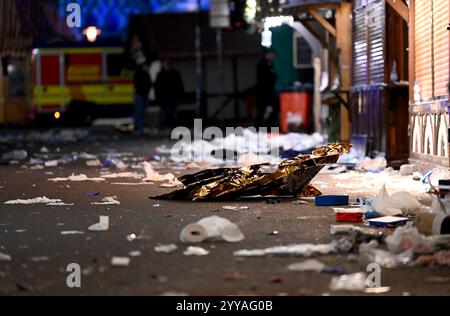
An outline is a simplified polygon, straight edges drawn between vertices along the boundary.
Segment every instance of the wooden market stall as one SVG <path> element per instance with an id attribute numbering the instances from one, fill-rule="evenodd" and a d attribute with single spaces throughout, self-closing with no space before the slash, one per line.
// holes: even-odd
<path id="1" fill-rule="evenodd" d="M 450 4 L 448 0 L 409 0 L 409 17 L 411 26 L 409 35 L 410 47 L 410 59 L 415 61 L 410 64 L 409 73 L 413 83 L 410 88 L 410 140 L 411 160 L 420 164 L 424 170 L 437 166 L 449 167 L 449 115 L 448 111 L 449 79 L 449 52 L 450 46 L 448 25 L 450 21 Z"/>
<path id="2" fill-rule="evenodd" d="M 351 136 L 351 130 L 349 108 L 349 96 L 352 80 L 352 38 L 351 33 L 352 5 L 349 1 L 330 0 L 326 1 L 310 0 L 292 0 L 283 6 L 285 13 L 295 16 L 318 40 L 328 52 L 329 68 L 324 70 L 329 74 L 329 79 L 330 87 L 323 92 L 322 101 L 333 105 L 339 107 L 340 119 L 340 140 L 345 141 L 349 141 Z M 318 29 L 311 25 L 311 20 L 322 29 Z M 331 13 L 329 17 L 323 13 Z"/>
<path id="3" fill-rule="evenodd" d="M 367 135 L 367 146 L 368 152 L 384 152 L 389 161 L 406 162 L 409 154 L 408 137 L 408 115 L 409 81 L 408 70 L 409 66 L 408 49 L 408 34 L 409 12 L 408 7 L 402 1 L 380 0 L 355 0 L 353 14 L 353 79 L 351 93 L 351 106 L 353 135 Z"/>

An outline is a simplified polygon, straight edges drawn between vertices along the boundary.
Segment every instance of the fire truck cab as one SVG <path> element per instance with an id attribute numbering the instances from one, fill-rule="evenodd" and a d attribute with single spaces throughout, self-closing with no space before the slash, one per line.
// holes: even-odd
<path id="1" fill-rule="evenodd" d="M 123 48 L 113 47 L 88 47 L 86 48 L 35 48 L 32 53 L 33 79 L 32 116 L 36 118 L 52 116 L 56 120 L 86 125 L 91 123 L 96 117 L 116 117 L 130 115 L 132 111 L 133 97 L 133 72 L 127 69 L 123 53 Z"/>

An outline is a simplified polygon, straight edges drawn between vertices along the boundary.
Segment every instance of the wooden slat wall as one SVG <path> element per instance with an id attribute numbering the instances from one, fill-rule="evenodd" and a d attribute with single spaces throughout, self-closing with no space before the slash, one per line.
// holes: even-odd
<path id="1" fill-rule="evenodd" d="M 383 83 L 385 79 L 384 71 L 385 67 L 385 58 L 386 26 L 385 19 L 386 21 L 385 0 L 381 0 L 376 2 L 369 4 L 367 8 L 368 22 L 369 52 L 369 61 L 370 83 Z"/>
<path id="2" fill-rule="evenodd" d="M 366 11 L 365 7 L 361 7 L 354 10 L 353 21 L 353 54 L 354 58 L 353 69 L 353 85 L 360 85 L 369 83 L 368 61 L 368 46 L 367 39 L 366 16 Z"/>
<path id="3" fill-rule="evenodd" d="M 415 73 L 416 81 L 420 84 L 422 99 L 427 100 L 432 98 L 432 88 L 433 84 L 432 75 L 432 6 L 432 0 L 421 0 L 415 2 Z"/>
<path id="4" fill-rule="evenodd" d="M 433 47 L 434 80 L 434 96 L 437 97 L 448 96 L 449 71 L 449 32 L 447 29 L 448 23 L 450 22 L 449 9 L 449 0 L 433 0 L 433 38 L 434 42 Z"/>
<path id="5" fill-rule="evenodd" d="M 385 60 L 386 26 L 386 7 L 384 0 L 372 0 L 368 3 L 358 5 L 358 3 L 354 1 L 353 30 L 353 81 L 352 86 L 385 83 Z"/>

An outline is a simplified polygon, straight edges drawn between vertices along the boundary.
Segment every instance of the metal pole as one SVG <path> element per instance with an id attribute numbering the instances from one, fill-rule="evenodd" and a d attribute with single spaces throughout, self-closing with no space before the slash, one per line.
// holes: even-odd
<path id="1" fill-rule="evenodd" d="M 201 7 L 201 0 L 197 0 L 196 24 L 195 31 L 195 43 L 196 65 L 196 77 L 197 81 L 196 88 L 196 111 L 197 117 L 203 118 L 207 117 L 207 113 L 205 113 L 205 109 L 203 109 L 203 69 L 202 46 L 202 30 Z"/>
<path id="2" fill-rule="evenodd" d="M 238 120 L 240 119 L 239 106 L 239 97 L 240 99 L 239 90 L 239 79 L 238 72 L 237 57 L 233 55 L 232 60 L 233 81 L 233 89 L 234 105 L 235 119 Z"/>
<path id="3" fill-rule="evenodd" d="M 224 86 L 225 82 L 224 77 L 224 65 L 223 44 L 223 32 L 221 28 L 217 28 L 216 31 L 216 41 L 217 51 L 218 83 L 219 103 L 221 108 L 223 106 L 224 92 Z"/>

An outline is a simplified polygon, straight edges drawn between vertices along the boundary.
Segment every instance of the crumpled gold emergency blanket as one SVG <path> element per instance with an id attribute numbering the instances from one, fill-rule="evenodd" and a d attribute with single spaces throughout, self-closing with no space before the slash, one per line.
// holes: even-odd
<path id="1" fill-rule="evenodd" d="M 226 168 L 206 170 L 195 174 L 182 176 L 178 179 L 184 184 L 185 188 L 155 198 L 159 199 L 192 200 L 234 200 L 242 197 L 261 196 L 293 196 L 300 197 L 321 195 L 321 192 L 308 183 L 315 177 L 326 164 L 336 163 L 339 157 L 350 150 L 351 145 L 344 143 L 333 143 L 316 149 L 310 154 L 306 154 L 282 161 L 277 167 L 269 164 L 259 164 L 241 168 Z"/>

